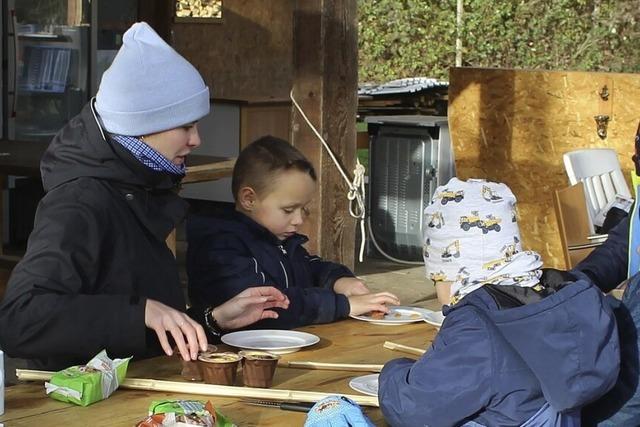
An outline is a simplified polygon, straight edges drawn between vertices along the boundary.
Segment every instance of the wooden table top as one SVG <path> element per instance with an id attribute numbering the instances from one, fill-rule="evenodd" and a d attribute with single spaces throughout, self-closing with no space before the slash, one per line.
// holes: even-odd
<path id="1" fill-rule="evenodd" d="M 56 401 L 46 396 L 42 382 L 31 382 L 8 387 L 5 391 L 5 414 L 0 417 L 0 422 L 12 427 L 44 425 L 85 426 L 132 426 L 145 417 L 152 400 L 171 399 L 189 399 L 210 400 L 217 409 L 239 426 L 276 426 L 303 425 L 307 414 L 249 405 L 236 398 L 229 398 L 161 392 L 120 389 L 107 399 L 86 407 L 80 407 Z M 317 335 L 322 339 L 316 345 L 282 356 L 282 360 L 345 363 L 383 363 L 398 357 L 415 357 L 383 348 L 383 342 L 390 341 L 414 347 L 427 348 L 437 331 L 434 327 L 422 322 L 407 325 L 385 326 L 349 319 L 330 324 L 305 327 L 299 329 Z M 273 388 L 281 389 L 351 394 L 358 394 L 348 387 L 348 380 L 367 373 L 358 372 L 298 369 L 278 367 L 275 374 Z M 158 357 L 130 364 L 127 377 L 180 380 L 180 361 L 174 357 Z M 386 426 L 379 408 L 365 408 L 365 412 L 376 425 Z M 241 374 L 235 384 L 242 385 Z"/>

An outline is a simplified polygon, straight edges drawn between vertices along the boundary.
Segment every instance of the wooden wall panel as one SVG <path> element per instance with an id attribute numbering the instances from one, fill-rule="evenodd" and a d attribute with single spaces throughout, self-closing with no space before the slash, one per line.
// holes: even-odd
<path id="1" fill-rule="evenodd" d="M 583 148 L 612 148 L 616 150 L 626 177 L 632 168 L 633 140 L 640 116 L 640 74 L 627 74 L 463 68 L 453 68 L 450 73 L 449 100 L 449 120 L 458 176 L 462 179 L 473 177 L 505 182 L 511 187 L 519 202 L 519 220 L 524 246 L 539 252 L 548 266 L 563 268 L 564 262 L 552 200 L 553 191 L 569 185 L 562 160 L 562 153 Z M 594 116 L 599 114 L 610 114 L 607 139 L 598 138 Z M 608 101 L 601 100 L 599 92 L 606 84 L 610 94 Z"/>
<path id="2" fill-rule="evenodd" d="M 243 149 L 252 142 L 263 136 L 269 135 L 291 141 L 290 131 L 291 119 L 291 101 L 283 101 L 275 103 L 260 103 L 254 104 L 250 103 L 241 106 L 240 150 Z"/>
<path id="3" fill-rule="evenodd" d="M 224 0 L 222 23 L 176 23 L 172 25 L 173 34 L 172 41 L 173 47 L 194 65 L 201 73 L 212 90 L 212 97 L 233 100 L 256 100 L 287 99 L 292 85 L 293 68 L 292 57 L 293 0 Z"/>

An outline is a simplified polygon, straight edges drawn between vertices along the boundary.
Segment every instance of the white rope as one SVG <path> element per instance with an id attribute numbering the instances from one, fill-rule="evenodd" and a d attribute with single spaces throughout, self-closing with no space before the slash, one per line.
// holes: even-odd
<path id="1" fill-rule="evenodd" d="M 365 169 L 356 156 L 356 164 L 353 181 L 351 181 L 339 163 L 331 149 L 324 139 L 310 121 L 293 96 L 293 89 L 290 93 L 290 98 L 293 104 L 304 120 L 325 148 L 347 185 L 349 189 L 347 196 L 349 203 L 349 212 L 351 216 L 359 220 L 360 224 L 361 242 L 359 254 L 359 262 L 363 261 L 364 250 L 366 238 L 365 229 L 366 210 L 365 207 L 365 190 L 364 181 Z"/>

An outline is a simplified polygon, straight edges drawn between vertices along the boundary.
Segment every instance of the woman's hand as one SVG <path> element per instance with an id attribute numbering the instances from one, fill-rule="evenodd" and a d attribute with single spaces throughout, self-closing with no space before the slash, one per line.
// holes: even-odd
<path id="1" fill-rule="evenodd" d="M 201 325 L 186 314 L 180 311 L 159 302 L 155 300 L 147 299 L 145 307 L 145 323 L 147 327 L 154 330 L 165 353 L 170 356 L 174 353 L 168 339 L 167 332 L 170 333 L 182 357 L 185 361 L 197 359 L 199 351 L 206 351 L 207 347 L 207 340 L 205 332 Z"/>
<path id="2" fill-rule="evenodd" d="M 217 323 L 222 329 L 229 330 L 237 329 L 254 323 L 260 320 L 268 318 L 278 318 L 278 313 L 271 309 L 276 307 L 286 309 L 289 305 L 289 301 L 286 295 L 282 293 L 274 287 L 252 287 L 245 290 L 221 305 L 213 309 L 212 313 Z"/>
<path id="3" fill-rule="evenodd" d="M 389 311 L 387 305 L 399 305 L 400 303 L 399 299 L 394 294 L 387 292 L 382 292 L 378 293 L 354 296 L 349 297 L 350 309 L 350 315 L 359 315 L 374 311 L 378 311 L 388 313 Z"/>
<path id="4" fill-rule="evenodd" d="M 334 292 L 344 295 L 348 297 L 367 294 L 371 293 L 369 289 L 362 280 L 354 277 L 344 277 L 335 281 L 333 288 Z"/>

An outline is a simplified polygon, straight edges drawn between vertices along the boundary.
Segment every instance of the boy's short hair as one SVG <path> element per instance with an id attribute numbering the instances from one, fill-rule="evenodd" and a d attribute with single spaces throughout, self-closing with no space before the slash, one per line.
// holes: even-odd
<path id="1" fill-rule="evenodd" d="M 316 173 L 312 165 L 302 153 L 285 140 L 271 136 L 264 136 L 255 141 L 242 150 L 234 166 L 232 180 L 233 197 L 237 200 L 239 190 L 245 186 L 252 187 L 257 194 L 262 194 L 268 190 L 276 174 L 288 170 L 297 170 L 307 174 L 315 181 L 317 180 Z"/>

